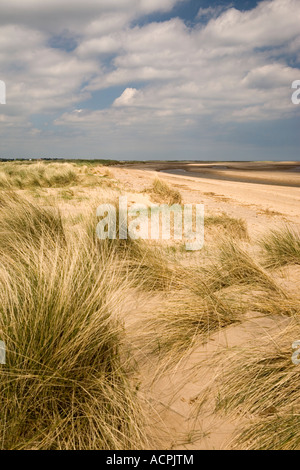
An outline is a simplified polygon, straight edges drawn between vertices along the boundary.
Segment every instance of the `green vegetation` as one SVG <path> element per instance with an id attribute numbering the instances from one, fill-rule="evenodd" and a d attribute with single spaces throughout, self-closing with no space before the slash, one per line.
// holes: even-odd
<path id="1" fill-rule="evenodd" d="M 72 235 L 62 226 L 60 212 L 32 205 L 26 200 L 7 193 L 1 196 L 0 224 L 1 228 L 0 273 L 0 336 L 7 348 L 7 364 L 0 366 L 0 440 L 2 449 L 135 449 L 145 446 L 145 421 L 133 377 L 134 370 L 130 360 L 130 350 L 126 342 L 122 321 L 116 313 L 119 309 L 122 291 L 128 288 L 128 281 L 114 252 L 103 247 L 100 254 L 82 231 Z"/>

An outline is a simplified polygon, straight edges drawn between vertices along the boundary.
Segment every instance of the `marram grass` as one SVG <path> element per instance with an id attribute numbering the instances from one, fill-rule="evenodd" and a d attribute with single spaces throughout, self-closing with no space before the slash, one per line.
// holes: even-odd
<path id="1" fill-rule="evenodd" d="M 248 418 L 247 423 L 236 435 L 232 444 L 234 448 L 244 449 L 283 450 L 300 450 L 300 442 L 298 430 L 300 411 L 300 389 L 299 382 L 300 372 L 299 367 L 292 362 L 292 355 L 294 351 L 291 344 L 300 339 L 299 310 L 298 314 L 288 327 L 275 336 L 270 336 L 266 339 L 256 344 L 250 344 L 246 348 L 236 351 L 228 361 L 228 365 L 220 376 L 219 393 L 217 404 L 217 410 L 224 410 L 228 413 L 238 410 L 240 415 Z"/>
<path id="2" fill-rule="evenodd" d="M 273 230 L 262 239 L 260 243 L 263 250 L 265 263 L 267 267 L 274 268 L 290 264 L 300 264 L 300 235 L 299 231 L 289 226 L 286 226 L 281 229 Z"/>
<path id="3" fill-rule="evenodd" d="M 14 216 L 5 212 L 5 204 L 0 212 L 0 224 L 4 219 L 7 232 L 11 221 L 12 235 L 16 235 L 14 250 L 11 249 L 13 240 L 0 250 L 0 339 L 6 343 L 7 364 L 0 366 L 0 444 L 2 449 L 135 449 L 145 446 L 145 425 L 136 385 L 132 377 L 133 371 L 123 326 L 118 315 L 122 289 L 127 289 L 127 280 L 121 277 L 120 266 L 113 251 L 97 253 L 87 237 L 73 237 L 65 233 L 61 225 L 49 230 L 48 222 L 53 219 L 51 210 L 46 218 L 37 217 L 40 224 L 35 228 L 36 209 L 30 209 L 23 239 L 19 236 L 23 221 L 23 209 L 27 210 L 29 203 L 16 199 Z"/>

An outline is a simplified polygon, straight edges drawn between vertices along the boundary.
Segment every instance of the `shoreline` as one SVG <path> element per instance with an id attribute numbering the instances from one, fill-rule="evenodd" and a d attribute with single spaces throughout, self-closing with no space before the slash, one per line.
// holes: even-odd
<path id="1" fill-rule="evenodd" d="M 155 170 L 159 173 L 171 175 L 187 176 L 192 177 L 213 180 L 219 180 L 240 183 L 244 183 L 268 185 L 273 185 L 285 187 L 289 187 L 300 188 L 300 182 L 292 182 L 276 180 L 267 179 L 255 177 L 247 176 L 233 176 L 221 174 L 221 171 L 213 171 L 215 170 L 207 171 L 192 171 L 179 168 L 177 169 L 163 169 Z M 298 171 L 293 172 L 290 170 L 288 170 L 291 175 L 298 174 Z"/>

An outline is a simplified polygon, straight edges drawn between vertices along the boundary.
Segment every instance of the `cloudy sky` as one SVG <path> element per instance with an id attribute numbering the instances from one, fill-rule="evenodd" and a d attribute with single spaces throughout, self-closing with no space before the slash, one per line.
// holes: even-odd
<path id="1" fill-rule="evenodd" d="M 291 103 L 292 81 L 300 79 L 300 0 L 228 0 L 0 0 L 0 80 L 5 81 L 7 90 L 6 105 L 0 105 L 0 157 L 63 157 L 133 159 L 299 160 L 300 128 L 300 106 Z"/>

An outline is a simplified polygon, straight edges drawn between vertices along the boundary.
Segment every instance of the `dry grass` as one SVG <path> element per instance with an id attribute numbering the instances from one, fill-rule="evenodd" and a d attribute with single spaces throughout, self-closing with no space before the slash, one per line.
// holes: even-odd
<path id="1" fill-rule="evenodd" d="M 300 339 L 300 326 L 299 319 L 297 316 L 290 326 L 278 335 L 258 344 L 253 344 L 246 349 L 236 351 L 234 356 L 230 358 L 230 365 L 222 375 L 217 410 L 223 409 L 228 412 L 238 410 L 245 417 L 251 416 L 251 420 L 236 438 L 233 445 L 237 448 L 272 450 L 270 449 L 285 450 L 300 449 L 300 440 L 298 432 L 298 426 L 300 418 L 300 407 L 299 366 L 294 365 L 291 360 L 293 351 L 292 346 L 293 341 Z"/>
<path id="2" fill-rule="evenodd" d="M 97 223 L 96 212 L 96 208 L 90 211 L 85 220 L 85 228 L 90 238 L 97 246 L 115 250 L 119 256 L 125 259 L 126 273 L 138 287 L 147 291 L 158 290 L 168 290 L 182 284 L 181 279 L 183 275 L 183 271 L 166 257 L 166 251 L 157 243 L 149 243 L 148 241 L 140 239 L 135 240 L 129 237 L 125 240 L 119 239 L 120 218 L 119 213 L 119 205 L 114 201 L 110 201 L 116 208 L 116 239 L 112 240 L 108 239 L 102 240 L 98 239 L 95 232 L 95 227 Z"/>
<path id="3" fill-rule="evenodd" d="M 43 163 L 0 163 L 0 189 L 19 189 L 39 187 L 60 187 L 77 184 L 79 180 L 75 165 L 66 163 L 62 164 L 56 163 L 47 164 Z"/>
<path id="4" fill-rule="evenodd" d="M 264 256 L 267 267 L 273 268 L 290 264 L 300 264 L 300 235 L 299 231 L 287 226 L 280 230 L 274 230 L 265 236 L 260 242 L 264 252 Z"/>
<path id="5" fill-rule="evenodd" d="M 164 251 L 159 246 L 151 245 L 142 241 L 132 241 L 128 249 L 129 269 L 135 279 L 138 279 L 138 285 L 143 289 L 148 291 L 159 290 L 157 291 L 169 290 L 173 288 L 179 288 L 183 273 L 181 269 L 173 263 L 168 260 Z"/>
<path id="6" fill-rule="evenodd" d="M 276 316 L 274 315 L 292 317 L 299 314 L 300 310 L 300 299 L 296 296 L 289 293 L 283 290 L 275 295 L 270 295 L 265 291 L 261 290 L 259 293 L 250 289 L 247 294 L 248 298 L 247 305 L 248 303 L 248 309 L 265 315 Z"/>
<path id="7" fill-rule="evenodd" d="M 22 162 L 6 163 L 0 162 L 0 190 L 28 189 L 49 188 L 63 188 L 80 185 L 89 186 L 102 186 L 113 187 L 114 183 L 110 178 L 113 176 L 109 170 L 105 170 L 104 175 L 94 171 L 92 167 L 79 165 L 72 163 L 63 162 L 59 163 L 31 162 Z"/>
<path id="8" fill-rule="evenodd" d="M 281 292 L 281 290 L 269 273 L 244 249 L 237 244 L 234 240 L 229 238 L 221 243 L 217 257 L 217 261 L 213 263 L 208 267 L 203 270 L 206 280 L 206 282 L 212 289 L 217 290 L 235 285 L 257 285 L 266 290 L 277 292 Z"/>
<path id="9" fill-rule="evenodd" d="M 147 346 L 151 354 L 158 354 L 165 359 L 167 358 L 172 361 L 178 361 L 193 348 L 202 344 L 208 340 L 209 335 L 220 329 L 240 321 L 242 317 L 242 308 L 225 298 L 220 299 L 211 292 L 205 296 L 201 297 L 188 290 L 180 290 L 168 298 L 167 298 L 160 308 L 147 315 L 141 328 L 144 333 L 141 337 L 143 344 Z"/>
<path id="10" fill-rule="evenodd" d="M 182 202 L 182 198 L 180 192 L 171 188 L 167 183 L 158 178 L 156 178 L 153 182 L 152 186 L 149 190 L 155 202 L 165 203 L 170 205 L 175 204 L 181 204 Z"/>
<path id="11" fill-rule="evenodd" d="M 298 430 L 300 423 L 300 413 L 298 412 L 291 411 L 281 415 L 274 414 L 262 420 L 257 420 L 252 423 L 252 425 L 243 431 L 235 444 L 235 448 L 237 449 L 256 450 L 300 450 L 300 440 Z"/>
<path id="12" fill-rule="evenodd" d="M 224 231 L 226 235 L 233 238 L 242 240 L 249 241 L 249 236 L 246 222 L 242 219 L 231 217 L 228 214 L 224 213 L 220 215 L 213 215 L 205 216 L 205 229 L 214 228 L 220 228 Z"/>
<path id="13" fill-rule="evenodd" d="M 88 237 L 81 235 L 76 236 L 66 233 L 60 222 L 59 212 L 54 218 L 52 211 L 30 205 L 27 201 L 12 197 L 6 204 L 3 196 L 0 215 L 1 227 L 6 227 L 1 239 L 0 298 L 0 336 L 7 348 L 7 364 L 0 366 L 0 440 L 2 449 L 129 449 L 142 448 L 145 442 L 143 414 L 132 377 L 133 369 L 122 323 L 118 315 L 120 308 L 121 291 L 128 288 L 128 282 L 113 251 L 95 251 Z M 5 238 L 11 227 L 9 244 Z"/>
<path id="14" fill-rule="evenodd" d="M 20 250 L 28 250 L 27 245 L 37 248 L 44 244 L 54 246 L 65 242 L 65 235 L 63 227 L 61 215 L 57 208 L 53 207 L 46 208 L 32 203 L 27 199 L 12 192 L 2 192 L 0 195 L 0 253 L 7 255 L 15 254 Z"/>

